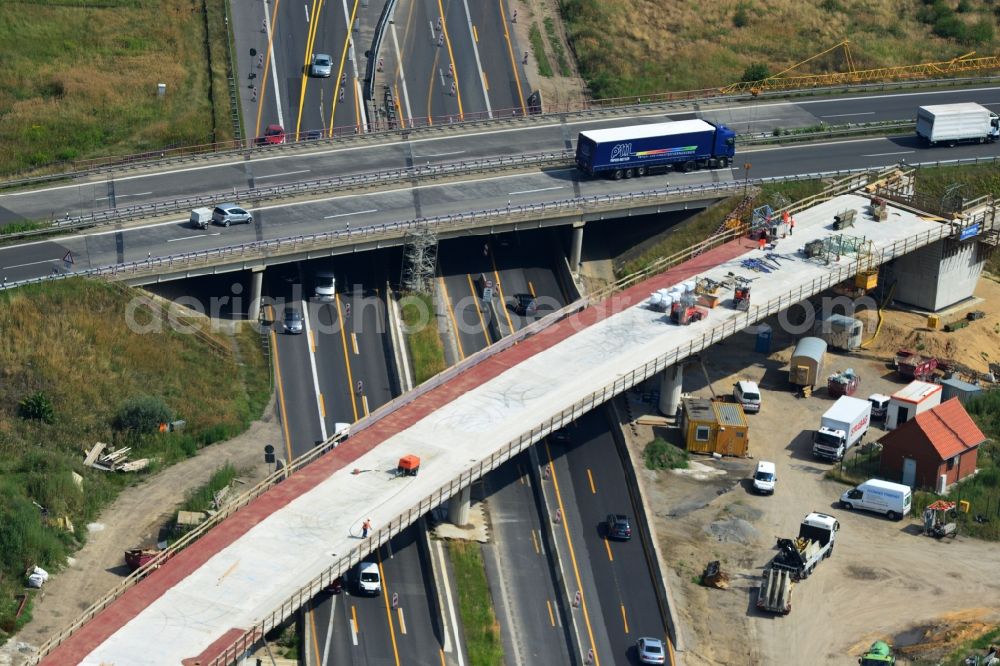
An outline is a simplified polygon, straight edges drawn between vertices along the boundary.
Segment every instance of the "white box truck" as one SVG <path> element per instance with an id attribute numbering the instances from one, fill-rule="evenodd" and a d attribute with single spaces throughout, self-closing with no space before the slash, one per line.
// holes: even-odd
<path id="1" fill-rule="evenodd" d="M 954 103 L 919 107 L 916 122 L 916 134 L 930 146 L 941 144 L 952 146 L 965 142 L 983 143 L 996 141 L 1000 135 L 1000 118 L 988 109 L 976 103 Z"/>
<path id="2" fill-rule="evenodd" d="M 867 400 L 842 395 L 822 416 L 820 426 L 814 436 L 813 452 L 815 456 L 837 461 L 842 460 L 848 449 L 862 439 L 867 432 L 870 423 L 871 403 Z"/>
<path id="3" fill-rule="evenodd" d="M 899 520 L 910 513 L 912 496 L 910 487 L 902 484 L 876 479 L 871 479 L 843 493 L 840 499 L 840 506 L 846 510 L 861 509 L 881 513 L 894 520 Z"/>

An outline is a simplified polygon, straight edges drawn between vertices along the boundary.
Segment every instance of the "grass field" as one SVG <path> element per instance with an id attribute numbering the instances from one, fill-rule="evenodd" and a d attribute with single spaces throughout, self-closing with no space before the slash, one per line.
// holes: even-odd
<path id="1" fill-rule="evenodd" d="M 443 344 L 436 326 L 432 296 L 425 294 L 413 294 L 401 301 L 401 315 L 406 331 L 406 339 L 415 376 L 414 380 L 417 385 L 434 376 L 446 368 Z"/>
<path id="2" fill-rule="evenodd" d="M 234 337 L 216 335 L 220 342 L 237 350 L 233 355 L 216 353 L 197 337 L 170 331 L 133 334 L 125 323 L 129 292 L 98 282 L 67 280 L 0 293 L 0 374 L 0 634 L 0 643 L 16 628 L 9 601 L 22 587 L 25 567 L 35 564 L 55 573 L 85 538 L 87 526 L 124 486 L 140 481 L 147 473 L 112 474 L 83 467 L 83 451 L 98 441 L 132 448 L 132 459 L 153 458 L 150 471 L 194 454 L 200 447 L 240 433 L 261 412 L 270 395 L 269 375 L 257 332 L 245 325 Z M 185 430 L 167 433 L 148 432 L 136 425 L 135 412 L 124 407 L 139 404 L 139 414 L 149 413 L 151 405 L 165 411 L 168 418 L 186 420 Z M 68 516 L 76 529 L 67 532 L 54 522 Z M 73 472 L 83 477 L 80 486 L 73 481 Z"/>
<path id="3" fill-rule="evenodd" d="M 41 0 L 0 2 L 0 118 L 0 175 L 27 172 L 58 162 L 115 154 L 125 154 L 178 145 L 204 144 L 233 138 L 226 79 L 226 36 L 222 11 L 225 0 Z M 209 69 L 205 16 L 212 27 L 212 73 Z M 157 98 L 157 83 L 167 84 L 166 98 Z M 218 106 L 213 112 L 209 97 L 214 96 Z"/>
<path id="4" fill-rule="evenodd" d="M 455 576 L 455 583 L 459 598 L 459 609 L 470 663 L 479 666 L 500 666 L 504 663 L 500 632 L 494 612 L 492 599 L 489 589 L 479 544 L 474 542 L 456 541 L 448 541 L 448 548 Z"/>
<path id="5" fill-rule="evenodd" d="M 947 60 L 974 50 L 985 56 L 995 52 L 995 26 L 1000 8 L 989 0 L 885 0 L 876 3 L 857 0 L 826 0 L 799 3 L 792 0 L 719 0 L 715 2 L 691 2 L 687 0 L 560 0 L 560 5 L 581 72 L 595 98 L 603 98 L 720 87 L 740 80 L 748 66 L 759 62 L 773 75 L 848 38 L 857 69 Z M 802 73 L 848 71 L 841 53 L 832 53 L 812 61 Z"/>

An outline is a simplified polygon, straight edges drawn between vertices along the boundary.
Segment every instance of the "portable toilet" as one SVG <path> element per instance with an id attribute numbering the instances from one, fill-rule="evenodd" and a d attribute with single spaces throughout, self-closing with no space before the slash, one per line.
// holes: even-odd
<path id="1" fill-rule="evenodd" d="M 827 343 L 823 339 L 815 337 L 806 337 L 799 340 L 796 346 L 790 361 L 789 380 L 792 385 L 814 387 L 821 377 L 827 348 Z"/>
<path id="2" fill-rule="evenodd" d="M 761 324 L 758 328 L 755 343 L 755 352 L 765 354 L 770 354 L 771 350 L 772 338 L 773 332 L 770 326 L 766 324 Z"/>

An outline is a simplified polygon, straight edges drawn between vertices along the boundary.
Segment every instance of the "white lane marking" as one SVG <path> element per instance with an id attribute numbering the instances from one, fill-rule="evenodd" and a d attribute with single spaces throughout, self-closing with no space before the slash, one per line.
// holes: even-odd
<path id="1" fill-rule="evenodd" d="M 26 263 L 15 265 L 5 266 L 1 268 L 5 269 L 9 269 L 29 266 L 42 264 L 56 262 L 58 259 L 48 259 L 46 260 Z"/>
<path id="2" fill-rule="evenodd" d="M 780 118 L 768 118 L 766 119 L 751 119 L 744 122 L 750 123 L 775 122 L 783 119 Z M 736 123 L 742 124 L 744 121 L 739 119 Z"/>
<path id="3" fill-rule="evenodd" d="M 520 191 L 509 192 L 508 195 L 513 195 L 526 194 L 554 190 L 563 189 L 567 186 L 556 186 L 552 187 L 542 188 Z"/>
<path id="4" fill-rule="evenodd" d="M 477 67 L 477 72 L 481 85 L 488 117 L 493 119 L 491 106 L 487 88 L 477 43 L 473 30 L 473 26 L 467 0 L 463 0 L 463 4 L 465 12 L 469 33 L 470 41 L 472 45 Z M 457 70 L 454 75 L 457 77 Z"/>
<path id="5" fill-rule="evenodd" d="M 403 94 L 403 101 L 405 109 L 407 122 L 411 120 L 413 116 L 408 95 L 408 89 L 406 83 L 406 79 L 398 42 L 396 29 L 394 21 L 390 21 L 391 32 L 397 65 L 399 69 L 399 78 Z"/>
<path id="6" fill-rule="evenodd" d="M 416 154 L 413 155 L 414 158 L 430 158 L 462 154 L 468 152 L 464 150 L 460 150 L 458 151 L 452 151 L 440 153 L 431 153 L 418 155 Z"/>
<path id="7" fill-rule="evenodd" d="M 433 542 L 437 552 L 441 574 L 445 590 L 448 609 L 451 620 L 451 626 L 456 629 L 456 633 L 455 637 L 456 643 L 460 642 L 457 631 L 458 625 L 455 608 L 450 585 L 448 571 L 440 539 Z M 451 637 L 451 633 L 447 627 L 443 627 L 444 631 L 444 644 L 441 648 L 446 652 L 452 652 Z M 464 666 L 463 651 L 460 644 L 455 651 L 457 655 L 459 666 Z"/>
<path id="8" fill-rule="evenodd" d="M 404 616 L 404 612 L 402 606 L 397 608 L 398 619 L 400 627 L 401 634 L 403 635 L 407 634 L 405 621 Z"/>
<path id="9" fill-rule="evenodd" d="M 347 0 L 342 0 L 342 4 L 344 12 L 346 31 L 348 42 L 348 56 L 352 64 L 355 73 L 354 80 L 354 90 L 356 100 L 361 100 L 363 95 L 360 81 L 357 75 L 360 71 L 358 65 L 354 46 L 353 33 L 353 26 L 351 22 L 351 14 L 348 9 Z M 362 102 L 359 104 L 360 110 L 360 117 L 361 127 L 359 131 L 364 132 L 368 132 L 367 109 L 367 105 Z M 368 3 L 364 3 L 366 7 Z"/>
<path id="10" fill-rule="evenodd" d="M 307 25 L 309 22 L 310 24 L 310 19 L 309 8 L 307 4 L 304 4 L 305 17 Z"/>
<path id="11" fill-rule="evenodd" d="M 142 196 L 151 195 L 153 192 L 141 192 L 143 193 L 121 194 L 116 194 L 115 199 L 127 197 Z M 96 197 L 95 201 L 105 200 L 110 199 L 110 196 Z"/>
<path id="12" fill-rule="evenodd" d="M 358 646 L 359 642 L 358 641 L 358 627 L 353 617 L 349 621 L 351 627 L 352 639 L 354 646 Z"/>
<path id="13" fill-rule="evenodd" d="M 274 87 L 274 101 L 275 101 L 278 124 L 284 127 L 285 123 L 283 117 L 280 101 L 282 97 L 278 83 L 278 77 L 274 49 L 269 47 L 270 59 L 270 65 L 272 76 L 272 83 Z M 264 21 L 268 44 L 273 44 L 271 31 L 270 16 L 267 10 L 267 5 L 265 2 Z"/>
<path id="14" fill-rule="evenodd" d="M 181 241 L 193 239 L 203 238 L 209 236 L 217 236 L 221 235 L 221 232 L 213 232 L 215 233 L 203 234 L 199 234 L 171 239 L 167 239 L 167 243 Z"/>
<path id="15" fill-rule="evenodd" d="M 321 394 L 318 379 L 317 367 L 313 345 L 307 345 L 314 388 L 317 410 L 321 431 L 321 440 L 325 441 L 328 437 L 324 415 Z M 309 310 L 307 301 L 300 302 L 300 310 L 303 314 L 304 330 L 306 340 L 314 340 L 309 325 Z"/>
<path id="16" fill-rule="evenodd" d="M 429 28 L 432 42 L 436 43 L 437 38 L 436 34 L 436 30 L 433 22 L 429 18 L 428 20 Z"/>
<path id="17" fill-rule="evenodd" d="M 303 169 L 300 170 L 270 174 L 259 176 L 255 176 L 255 180 L 261 180 L 265 179 L 298 174 L 311 172 L 311 169 Z"/>
<path id="18" fill-rule="evenodd" d="M 891 152 L 872 154 L 865 154 L 861 156 L 867 157 L 888 156 L 897 155 L 910 154 L 916 152 L 911 150 L 912 151 L 905 151 Z"/>
<path id="19" fill-rule="evenodd" d="M 336 610 L 337 595 L 333 595 L 330 600 L 331 608 L 324 648 L 320 664 L 320 666 L 325 666 L 328 664 L 329 654 L 333 632 L 334 618 Z"/>
<path id="20" fill-rule="evenodd" d="M 234 164 L 251 164 L 260 162 L 293 158 L 299 159 L 304 156 L 299 153 L 283 155 L 275 155 L 247 160 L 240 158 L 231 162 L 191 167 L 180 169 L 117 178 L 116 183 L 142 178 L 156 177 L 209 169 L 230 167 Z M 785 102 L 762 105 L 756 108 L 804 105 L 822 103 L 853 101 L 858 102 L 889 97 L 905 97 L 917 95 L 953 94 L 957 91 L 930 91 L 919 93 L 906 93 L 895 95 L 865 96 L 824 100 Z M 409 144 L 462 140 L 470 138 L 525 131 L 530 128 L 514 127 L 464 134 L 459 137 L 432 137 L 410 140 Z M 0 194 L 0 198 L 82 187 L 80 183 L 47 188 Z M 358 147 L 347 147 L 309 153 L 305 157 L 332 155 L 341 152 L 356 151 Z M 564 122 L 568 126 L 602 122 L 621 123 L 623 118 L 618 118 L 598 121 L 590 118 Z M 406 110 L 408 117 L 412 118 L 402 65 L 399 64 Z M 712 108 L 703 109 L 702 113 L 709 114 L 737 110 L 746 110 L 745 105 L 732 107 Z M 663 118 L 663 112 L 652 114 L 641 114 L 631 115 L 624 118 Z M 1000 91 L 1000 86 L 990 88 L 966 89 L 959 92 Z M 394 144 L 398 141 L 394 139 L 381 143 L 372 143 L 369 148 L 385 147 Z M 541 129 L 550 130 L 560 122 L 555 120 L 550 124 L 541 124 L 530 129 Z M 397 62 L 400 58 L 394 23 L 392 24 Z M 100 182 L 81 184 L 87 186 L 100 186 Z M 983 104 L 985 106 L 1000 106 L 1000 102 Z"/>
<path id="21" fill-rule="evenodd" d="M 845 113 L 839 114 L 823 115 L 819 118 L 829 118 L 846 117 L 868 115 L 874 115 L 876 112 L 859 112 L 857 113 Z"/>
<path id="22" fill-rule="evenodd" d="M 348 216 L 377 212 L 377 209 L 370 209 L 368 210 L 358 211 L 338 214 L 326 216 L 322 219 L 330 219 Z"/>

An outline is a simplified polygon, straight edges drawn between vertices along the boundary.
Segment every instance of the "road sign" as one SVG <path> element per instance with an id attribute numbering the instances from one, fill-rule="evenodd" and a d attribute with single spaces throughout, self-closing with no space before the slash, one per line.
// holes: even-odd
<path id="1" fill-rule="evenodd" d="M 63 258 L 64 263 L 68 265 L 72 265 L 74 264 L 74 260 L 71 251 L 67 251 Z"/>
<path id="2" fill-rule="evenodd" d="M 264 446 L 264 452 L 265 454 L 264 459 L 265 463 L 275 463 L 274 447 L 269 444 Z"/>

